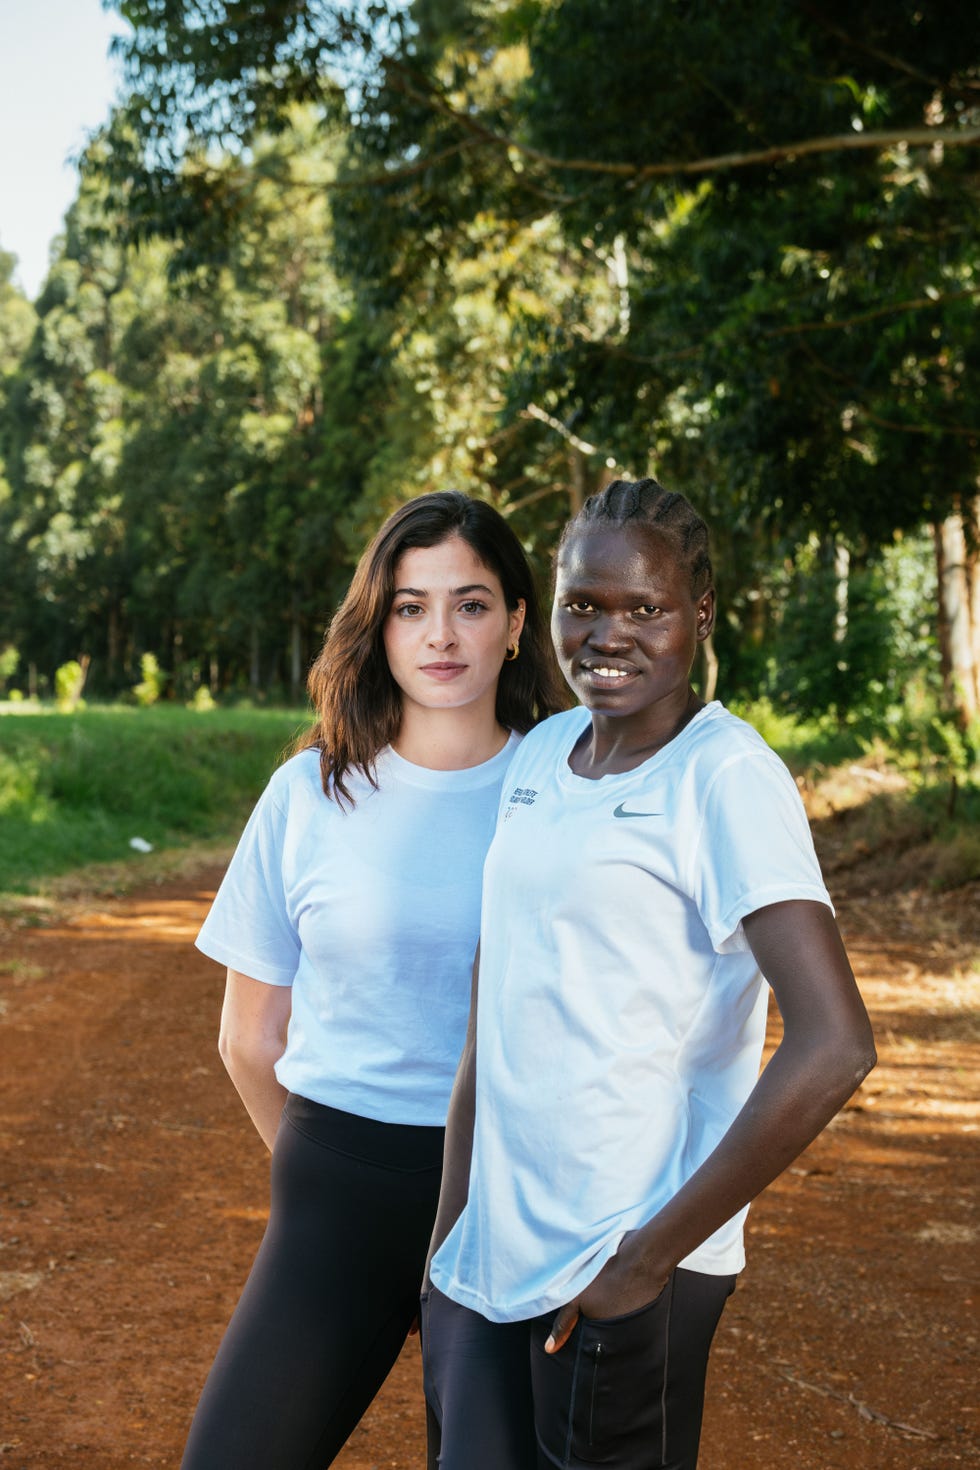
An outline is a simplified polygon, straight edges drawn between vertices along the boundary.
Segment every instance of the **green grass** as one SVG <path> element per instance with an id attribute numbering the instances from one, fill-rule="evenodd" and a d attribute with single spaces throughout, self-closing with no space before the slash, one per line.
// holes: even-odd
<path id="1" fill-rule="evenodd" d="M 202 714 L 172 705 L 146 709 L 105 706 L 63 715 L 48 709 L 0 719 L 0 893 L 34 893 L 44 880 L 95 863 L 130 862 L 137 870 L 142 855 L 130 849 L 130 839 L 139 836 L 159 850 L 236 835 L 281 754 L 307 717 L 299 710 L 216 709 Z"/>
<path id="2" fill-rule="evenodd" d="M 282 752 L 308 717 L 301 710 L 224 708 L 199 713 L 178 705 L 92 707 L 68 715 L 46 708 L 0 704 L 0 895 L 40 895 L 56 880 L 72 881 L 81 869 L 98 882 L 104 865 L 111 869 L 111 886 L 128 886 L 217 844 L 232 844 Z M 762 702 L 740 709 L 811 789 L 828 788 L 827 810 L 855 807 L 847 817 L 847 832 L 870 856 L 918 852 L 930 886 L 951 887 L 980 877 L 980 769 L 958 772 L 958 787 L 951 785 L 951 770 L 915 759 L 910 770 L 908 746 L 876 740 L 873 747 L 834 721 L 795 721 Z M 852 761 L 903 773 L 898 789 L 882 795 L 867 780 L 848 793 Z M 155 849 L 150 858 L 130 848 L 131 838 L 141 837 Z"/>

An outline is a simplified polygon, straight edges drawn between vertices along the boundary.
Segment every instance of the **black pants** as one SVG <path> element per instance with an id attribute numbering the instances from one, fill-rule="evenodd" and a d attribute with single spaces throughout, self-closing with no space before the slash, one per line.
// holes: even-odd
<path id="1" fill-rule="evenodd" d="M 183 1470 L 319 1470 L 331 1464 L 387 1376 L 418 1310 L 418 1294 L 439 1192 L 443 1142 L 443 1129 L 381 1123 L 342 1112 L 289 1095 L 272 1156 L 270 1219 L 260 1249 L 203 1391 L 182 1461 Z"/>
<path id="2" fill-rule="evenodd" d="M 658 1299 L 637 1311 L 611 1320 L 580 1319 L 566 1345 L 554 1356 L 543 1352 L 555 1313 L 520 1323 L 495 1324 L 431 1289 L 423 1299 L 422 1342 L 429 1430 L 429 1465 L 444 1470 L 577 1470 L 600 1465 L 610 1470 L 694 1470 L 697 1461 L 708 1354 L 717 1323 L 736 1279 L 677 1269 Z"/>

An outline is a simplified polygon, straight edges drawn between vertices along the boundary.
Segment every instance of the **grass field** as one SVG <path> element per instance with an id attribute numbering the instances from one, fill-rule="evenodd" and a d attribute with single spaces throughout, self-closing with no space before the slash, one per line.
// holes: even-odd
<path id="1" fill-rule="evenodd" d="M 279 758 L 309 716 L 300 709 L 215 708 L 201 713 L 177 705 L 92 707 L 69 714 L 0 703 L 0 895 L 44 894 L 67 875 L 86 874 L 117 891 L 165 873 L 168 864 L 192 860 L 205 846 L 230 847 Z M 899 882 L 919 881 L 936 888 L 954 887 L 980 877 L 980 771 L 961 766 L 956 776 L 941 762 L 913 757 L 907 745 L 890 749 L 879 740 L 870 747 L 845 727 L 794 721 L 762 705 L 739 710 L 782 755 L 805 791 L 809 813 L 850 852 L 879 860 Z M 133 837 L 153 846 L 150 856 L 131 848 Z"/>
<path id="2" fill-rule="evenodd" d="M 282 752 L 308 717 L 302 710 L 216 709 L 200 713 L 176 706 L 132 707 L 107 705 L 68 714 L 45 710 L 0 717 L 0 892 L 33 893 L 46 879 L 95 863 L 130 862 L 137 871 L 143 855 L 130 847 L 131 838 L 140 838 L 156 850 L 236 835 Z"/>

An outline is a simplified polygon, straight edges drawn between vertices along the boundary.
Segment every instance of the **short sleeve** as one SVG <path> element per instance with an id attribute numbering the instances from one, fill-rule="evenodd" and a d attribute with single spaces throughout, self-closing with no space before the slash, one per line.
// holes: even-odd
<path id="1" fill-rule="evenodd" d="M 292 984 L 300 958 L 299 938 L 290 917 L 283 877 L 283 858 L 288 816 L 271 787 L 267 787 L 252 813 L 196 941 L 197 948 L 212 959 L 253 978 L 274 985 Z"/>
<path id="2" fill-rule="evenodd" d="M 833 907 L 821 873 L 803 803 L 788 769 L 774 752 L 764 749 L 733 757 L 715 774 L 705 800 L 690 886 L 716 952 L 724 953 L 748 948 L 741 924 L 745 916 L 773 903 L 799 899 L 815 901 Z"/>

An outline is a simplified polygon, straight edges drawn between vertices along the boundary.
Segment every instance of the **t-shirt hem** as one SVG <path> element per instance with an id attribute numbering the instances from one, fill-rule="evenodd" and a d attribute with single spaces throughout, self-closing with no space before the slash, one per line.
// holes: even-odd
<path id="1" fill-rule="evenodd" d="M 493 1306 L 488 1299 L 438 1268 L 434 1260 L 430 1268 L 431 1282 L 441 1293 L 460 1305 L 477 1313 L 489 1321 L 500 1324 L 528 1321 L 548 1313 L 557 1311 L 587 1289 L 589 1282 L 572 1283 L 557 1294 L 548 1293 L 503 1309 Z M 741 1271 L 746 1263 L 744 1249 L 740 1243 L 737 1249 L 731 1249 L 724 1254 L 698 1249 L 678 1263 L 679 1267 L 706 1275 L 729 1276 Z M 589 1281 L 593 1280 L 601 1268 L 601 1264 L 590 1274 Z"/>
<path id="2" fill-rule="evenodd" d="M 749 948 L 740 927 L 744 918 L 762 908 L 781 902 L 804 900 L 819 902 L 835 914 L 834 906 L 826 888 L 815 884 L 781 884 L 776 887 L 758 889 L 740 898 L 737 906 L 719 920 L 709 924 L 709 935 L 717 952 Z"/>
<path id="3" fill-rule="evenodd" d="M 403 1094 L 374 1093 L 369 1096 L 362 1092 L 354 1093 L 309 1086 L 309 1080 L 301 1076 L 291 1076 L 288 1064 L 281 1059 L 274 1068 L 277 1081 L 288 1091 L 316 1104 L 377 1122 L 424 1127 L 444 1128 L 448 1111 L 448 1092 L 442 1105 L 430 1108 L 405 1107 L 406 1099 Z"/>
<path id="4" fill-rule="evenodd" d="M 746 1260 L 744 1246 L 740 1240 L 737 1247 L 732 1247 L 723 1253 L 699 1247 L 678 1263 L 678 1267 L 708 1275 L 717 1275 L 724 1276 L 736 1274 L 745 1268 Z"/>
<path id="5" fill-rule="evenodd" d="M 209 958 L 260 982 L 280 987 L 292 985 L 295 972 L 272 966 L 251 956 L 218 942 L 198 936 L 195 940 L 195 947 Z"/>

